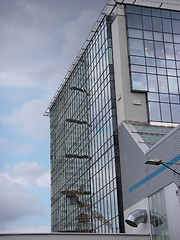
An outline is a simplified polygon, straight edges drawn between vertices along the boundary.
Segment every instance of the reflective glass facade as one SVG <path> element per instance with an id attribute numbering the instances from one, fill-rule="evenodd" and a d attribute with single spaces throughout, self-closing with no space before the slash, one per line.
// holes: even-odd
<path id="1" fill-rule="evenodd" d="M 152 8 L 129 5 L 126 5 L 126 12 L 129 57 L 130 66 L 131 84 L 132 91 L 146 92 L 149 112 L 149 120 L 156 122 L 167 122 L 180 123 L 180 26 L 180 12 L 175 11 Z"/>
<path id="2" fill-rule="evenodd" d="M 105 15 L 94 34 L 60 90 L 57 97 L 50 109 L 51 149 L 51 177 L 52 191 L 51 195 L 52 213 L 52 231 L 104 232 L 123 232 L 123 225 L 119 160 L 115 91 L 113 61 L 112 50 L 111 19 Z"/>
<path id="3" fill-rule="evenodd" d="M 152 240 L 160 240 L 158 239 L 168 240 L 170 239 L 169 234 L 168 228 L 167 213 L 166 206 L 164 189 L 161 190 L 154 194 L 149 197 L 149 204 L 150 210 L 149 208 L 150 214 L 150 219 L 152 235 Z"/>

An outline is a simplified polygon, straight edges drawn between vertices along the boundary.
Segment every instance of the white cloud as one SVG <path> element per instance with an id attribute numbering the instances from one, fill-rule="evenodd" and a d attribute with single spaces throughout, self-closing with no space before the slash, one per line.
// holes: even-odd
<path id="1" fill-rule="evenodd" d="M 18 183 L 24 186 L 34 187 L 38 186 L 39 187 L 49 187 L 50 185 L 50 176 L 49 171 L 47 171 L 44 167 L 40 165 L 36 162 L 31 162 L 26 161 L 18 163 L 12 167 L 9 165 L 8 164 L 7 170 L 9 170 L 2 174 L 9 180 L 9 183 Z"/>
<path id="2" fill-rule="evenodd" d="M 37 179 L 37 182 L 38 186 L 43 187 L 49 187 L 50 185 L 50 172 L 47 172 L 45 173 Z"/>
<path id="3" fill-rule="evenodd" d="M 43 138 L 48 135 L 49 131 L 49 119 L 44 117 L 43 118 L 43 114 L 48 105 L 48 101 L 46 100 L 36 100 L 34 99 L 29 102 L 24 103 L 24 105 L 17 111 L 11 115 L 7 116 L 8 115 L 0 115 L 0 121 L 1 123 L 13 125 L 18 131 L 28 136 L 30 136 L 35 139 Z"/>
<path id="4" fill-rule="evenodd" d="M 48 210 L 43 204 L 40 199 L 40 193 L 42 187 L 50 187 L 49 171 L 47 171 L 44 167 L 40 165 L 36 162 L 21 162 L 16 164 L 12 167 L 11 165 L 6 163 L 5 170 L 6 171 L 0 172 L 0 231 L 13 221 L 13 222 L 23 218 L 34 217 L 34 216 L 38 217 L 47 216 Z M 31 192 L 35 191 L 37 194 L 27 194 L 28 189 L 31 189 Z M 37 228 L 35 232 L 39 232 L 44 231 L 42 227 Z M 25 229 L 25 232 L 28 232 L 28 229 Z M 30 227 L 29 231 L 33 231 Z M 38 195 L 37 192 L 37 187 L 38 189 Z"/>
<path id="5" fill-rule="evenodd" d="M 37 195 L 27 194 L 24 191 L 22 184 L 18 182 L 18 179 L 15 180 L 7 174 L 0 173 L 0 214 L 0 225 L 1 227 L 12 221 L 18 220 L 18 219 L 31 216 L 42 216 L 46 214 L 47 212 L 46 208 L 43 205 L 40 201 Z"/>

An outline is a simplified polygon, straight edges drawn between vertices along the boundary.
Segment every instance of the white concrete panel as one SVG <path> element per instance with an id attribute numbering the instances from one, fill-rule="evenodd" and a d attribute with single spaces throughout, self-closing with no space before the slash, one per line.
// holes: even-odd
<path id="1" fill-rule="evenodd" d="M 151 230 L 150 225 L 150 218 L 149 213 L 148 198 L 146 198 L 136 204 L 129 208 L 124 211 L 124 219 L 125 217 L 125 220 L 129 213 L 130 213 L 136 210 L 137 209 L 143 209 L 147 210 L 148 218 L 146 223 L 140 223 L 137 228 L 136 228 L 129 226 L 126 222 L 125 225 L 125 232 L 129 234 L 150 234 Z"/>
<path id="2" fill-rule="evenodd" d="M 70 234 L 62 233 L 53 233 L 51 234 L 0 234 L 0 240 L 85 240 L 83 239 L 88 240 L 150 240 L 150 239 L 149 235 L 138 235 L 118 234 L 87 234 L 79 233 L 81 234 L 75 233 Z"/>
<path id="3" fill-rule="evenodd" d="M 180 194 L 178 190 L 178 188 L 175 183 L 173 183 L 164 188 L 165 193 L 166 207 L 167 211 L 168 225 L 170 238 L 171 240 L 175 240 L 180 239 Z"/>
<path id="4" fill-rule="evenodd" d="M 116 11 L 118 14 L 112 24 L 112 35 L 113 49 L 115 80 L 117 101 L 117 105 L 118 125 L 125 120 L 143 122 L 147 122 L 147 114 L 146 97 L 146 93 L 135 93 L 131 92 L 129 73 L 129 66 L 128 59 L 127 44 L 126 27 L 124 11 L 124 5 L 119 5 L 116 7 L 120 9 Z"/>

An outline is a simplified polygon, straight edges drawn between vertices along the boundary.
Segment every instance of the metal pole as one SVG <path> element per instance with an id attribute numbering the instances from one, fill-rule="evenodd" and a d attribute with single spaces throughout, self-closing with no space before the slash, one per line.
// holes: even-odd
<path id="1" fill-rule="evenodd" d="M 161 164 L 172 171 L 180 176 L 180 173 L 179 173 L 175 170 L 171 168 L 162 162 L 161 163 Z"/>

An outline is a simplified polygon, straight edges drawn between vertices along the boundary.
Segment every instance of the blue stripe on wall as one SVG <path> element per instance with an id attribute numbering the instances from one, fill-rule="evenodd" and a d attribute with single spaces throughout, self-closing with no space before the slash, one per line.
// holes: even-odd
<path id="1" fill-rule="evenodd" d="M 151 174 L 149 175 L 145 178 L 140 181 L 131 187 L 129 188 L 129 192 L 131 192 L 138 188 L 139 187 L 153 178 L 168 168 L 164 167 L 166 166 L 162 166 Z M 180 155 L 179 155 L 173 159 L 172 160 L 168 162 L 168 166 L 172 166 L 173 164 L 178 162 L 180 159 Z"/>

